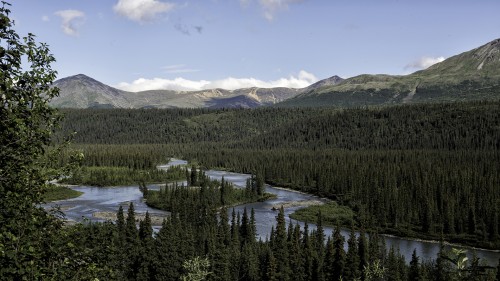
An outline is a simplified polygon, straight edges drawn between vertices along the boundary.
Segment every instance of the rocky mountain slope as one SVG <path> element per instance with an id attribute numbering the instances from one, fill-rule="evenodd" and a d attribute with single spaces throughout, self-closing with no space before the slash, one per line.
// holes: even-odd
<path id="1" fill-rule="evenodd" d="M 307 106 L 326 106 L 349 107 L 407 103 L 452 101 L 495 99 L 500 99 L 500 39 L 496 39 L 480 47 L 449 58 L 426 69 L 404 76 L 380 75 L 361 75 L 344 80 L 334 85 L 321 86 L 313 90 L 302 93 L 277 105 L 286 107 Z"/>
<path id="2" fill-rule="evenodd" d="M 343 80 L 336 76 L 318 82 L 306 88 L 301 89 L 285 88 L 251 88 L 232 90 L 214 89 L 199 91 L 183 91 L 157 90 L 137 92 L 127 92 L 113 88 L 82 74 L 76 75 L 58 80 L 53 84 L 60 89 L 60 95 L 52 100 L 51 104 L 56 107 L 65 108 L 198 108 L 202 107 L 219 108 L 251 108 L 276 104 L 304 92 L 313 90 L 321 85 L 332 85 Z"/>

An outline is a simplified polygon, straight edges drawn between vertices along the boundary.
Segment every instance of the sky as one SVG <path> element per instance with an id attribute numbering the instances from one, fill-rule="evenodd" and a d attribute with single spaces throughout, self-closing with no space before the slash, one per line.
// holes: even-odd
<path id="1" fill-rule="evenodd" d="M 130 91 L 158 89 L 197 90 L 213 88 L 282 87 L 303 88 L 321 79 L 336 75 L 347 78 L 362 74 L 381 74 L 404 75 L 427 67 L 454 55 L 480 46 L 500 37 L 500 0 L 237 0 L 8 0 L 11 4 L 11 18 L 15 20 L 15 30 L 22 36 L 33 32 L 40 42 L 46 42 L 57 61 L 52 65 L 60 78 L 78 74 L 84 74 L 111 86 Z"/>

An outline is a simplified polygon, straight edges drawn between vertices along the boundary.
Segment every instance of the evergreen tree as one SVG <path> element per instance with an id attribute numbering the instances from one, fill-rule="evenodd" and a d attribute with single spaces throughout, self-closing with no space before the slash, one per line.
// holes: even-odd
<path id="1" fill-rule="evenodd" d="M 125 234 L 126 240 L 129 245 L 135 245 L 137 242 L 138 234 L 135 217 L 135 210 L 133 202 L 130 202 L 129 207 L 127 212 L 127 216 L 125 228 Z"/>
<path id="2" fill-rule="evenodd" d="M 323 265 L 324 267 L 325 244 L 325 236 L 323 226 L 323 220 L 322 215 L 320 210 L 317 215 L 317 224 L 316 222 L 317 228 L 315 234 L 315 240 L 316 250 L 313 268 L 315 269 L 312 271 L 315 272 L 315 280 L 324 280 L 324 272 Z"/>
<path id="3" fill-rule="evenodd" d="M 358 240 L 358 246 L 359 266 L 359 271 L 361 274 L 361 279 L 364 280 L 364 276 L 365 276 L 363 271 L 364 269 L 368 264 L 368 246 L 366 240 L 366 234 L 363 227 L 362 226 Z"/>
<path id="4" fill-rule="evenodd" d="M 247 211 L 246 207 L 245 206 L 241 220 L 240 233 L 241 242 L 242 244 L 249 243 L 255 239 L 254 237 L 250 237 L 251 235 L 251 228 Z"/>
<path id="5" fill-rule="evenodd" d="M 360 277 L 359 270 L 359 260 L 358 247 L 354 230 L 352 225 L 349 238 L 347 242 L 348 244 L 348 251 L 347 251 L 343 277 L 347 280 L 353 280 L 356 278 Z"/>
<path id="6" fill-rule="evenodd" d="M 139 234 L 139 238 L 143 241 L 149 240 L 152 238 L 153 232 L 151 219 L 148 211 L 147 210 L 144 220 L 140 222 Z"/>
<path id="7" fill-rule="evenodd" d="M 127 214 L 125 229 L 125 236 L 124 257 L 126 254 L 127 258 L 125 261 L 124 268 L 126 277 L 130 280 L 135 280 L 139 271 L 140 267 L 139 237 L 135 219 L 135 212 L 133 203 L 131 202 L 128 209 Z"/>
<path id="8" fill-rule="evenodd" d="M 292 280 L 301 281 L 305 280 L 304 271 L 303 259 L 302 254 L 303 256 L 303 251 L 301 245 L 301 239 L 300 226 L 298 223 L 294 226 L 290 221 L 289 223 L 289 228 L 292 228 L 289 240 L 288 240 L 290 252 L 289 250 L 290 268 L 292 269 L 290 279 Z"/>
<path id="9" fill-rule="evenodd" d="M 240 276 L 240 272 L 241 244 L 239 235 L 240 229 L 240 217 L 239 213 L 236 215 L 234 208 L 232 212 L 231 231 L 230 257 L 231 265 L 230 263 L 231 280 L 239 280 Z"/>
<path id="10" fill-rule="evenodd" d="M 139 234 L 140 241 L 139 258 L 139 270 L 137 280 L 150 280 L 150 277 L 153 276 L 154 269 L 153 268 L 153 259 L 152 255 L 154 244 L 153 231 L 151 219 L 148 211 L 147 210 L 144 220 L 140 221 Z"/>
<path id="11" fill-rule="evenodd" d="M 412 254 L 412 258 L 410 262 L 410 267 L 409 269 L 408 280 L 420 281 L 420 271 L 419 258 L 416 253 L 416 249 L 415 248 Z"/>
<path id="12" fill-rule="evenodd" d="M 278 280 L 288 280 L 289 274 L 290 269 L 288 263 L 289 260 L 288 255 L 287 239 L 286 224 L 284 213 L 284 209 L 282 205 L 279 211 L 276 220 L 277 220 L 276 231 L 274 236 L 273 255 L 275 257 L 277 266 L 277 276 Z"/>
<path id="13" fill-rule="evenodd" d="M 256 252 L 256 248 L 254 247 L 252 243 L 245 243 L 243 246 L 241 256 L 241 263 L 240 267 L 241 269 L 240 280 L 251 281 L 255 281 L 259 280 L 259 264 L 258 257 Z"/>
<path id="14" fill-rule="evenodd" d="M 496 270 L 496 281 L 500 281 L 500 257 L 498 263 Z"/>
<path id="15" fill-rule="evenodd" d="M 124 237 L 125 229 L 125 220 L 124 215 L 123 208 L 120 204 L 117 214 L 117 219 L 116 223 L 118 232 L 121 237 Z"/>
<path id="16" fill-rule="evenodd" d="M 447 281 L 446 266 L 444 250 L 444 245 L 442 240 L 441 239 L 440 246 L 440 251 L 439 249 L 438 255 L 435 262 L 434 274 L 435 278 L 436 281 Z"/>
<path id="17" fill-rule="evenodd" d="M 304 228 L 302 242 L 302 254 L 303 258 L 304 278 L 306 280 L 312 280 L 313 272 L 313 264 L 314 252 L 310 237 L 309 228 L 308 224 L 306 221 L 304 224 Z"/>
<path id="18" fill-rule="evenodd" d="M 396 252 L 393 247 L 390 248 L 386 263 L 387 269 L 387 280 L 390 281 L 401 281 L 403 276 L 400 271 L 399 268 L 398 254 Z"/>
<path id="19" fill-rule="evenodd" d="M 333 240 L 329 237 L 328 237 L 326 245 L 326 249 L 324 263 L 324 272 L 326 280 L 335 280 L 334 277 L 334 267 L 333 265 L 335 261 L 335 250 Z"/>
<path id="20" fill-rule="evenodd" d="M 278 277 L 278 267 L 277 262 L 274 256 L 272 251 L 268 251 L 267 262 L 265 279 L 267 281 L 276 281 L 280 280 Z"/>
<path id="21" fill-rule="evenodd" d="M 249 230 L 249 237 L 251 242 L 255 241 L 257 234 L 256 224 L 255 211 L 253 207 L 251 210 Z"/>
<path id="22" fill-rule="evenodd" d="M 373 232 L 369 234 L 368 251 L 368 259 L 370 264 L 371 264 L 376 260 L 377 260 L 381 261 L 382 259 L 380 251 L 380 241 L 378 233 L 374 232 Z"/>
<path id="23" fill-rule="evenodd" d="M 177 213 L 172 213 L 170 217 L 162 223 L 162 227 L 159 231 L 154 242 L 155 246 L 154 247 L 154 279 L 163 281 L 172 280 L 178 280 L 181 274 L 182 264 L 186 257 L 182 254 L 182 240 L 186 239 L 185 235 L 181 237 L 180 235 L 180 225 Z"/>
<path id="24" fill-rule="evenodd" d="M 344 274 L 345 261 L 346 257 L 345 256 L 346 254 L 344 248 L 344 238 L 341 234 L 340 230 L 340 226 L 337 224 L 334 231 L 333 243 L 334 251 L 334 258 L 332 266 L 333 276 L 333 280 L 340 280 L 341 276 L 345 275 Z"/>
<path id="25" fill-rule="evenodd" d="M 190 186 L 199 186 L 198 177 L 197 169 L 194 165 L 191 167 L 190 180 Z"/>

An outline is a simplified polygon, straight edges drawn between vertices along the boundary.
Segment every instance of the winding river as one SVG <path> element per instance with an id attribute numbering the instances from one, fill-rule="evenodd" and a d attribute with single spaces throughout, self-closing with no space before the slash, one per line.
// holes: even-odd
<path id="1" fill-rule="evenodd" d="M 101 221 L 92 214 L 96 212 L 116 212 L 121 204 L 126 209 L 129 203 L 133 201 L 136 212 L 141 213 L 148 211 L 152 214 L 165 215 L 166 212 L 148 207 L 142 200 L 142 194 L 137 186 L 133 186 L 101 188 L 88 186 L 78 186 L 72 188 L 83 193 L 80 197 L 51 203 L 50 206 L 59 205 L 69 220 L 80 221 L 84 218 L 93 221 Z M 267 185 L 266 192 L 275 194 L 277 198 L 263 202 L 257 202 L 234 207 L 235 211 L 242 214 L 244 208 L 255 210 L 257 233 L 264 241 L 268 236 L 272 228 L 276 223 L 276 212 L 272 208 L 283 204 L 300 201 L 323 200 L 314 196 L 289 190 L 274 187 Z M 384 236 L 387 247 L 395 247 L 409 262 L 414 249 L 423 260 L 436 258 L 439 248 L 439 243 L 430 241 L 422 241 L 389 236 Z M 223 178 L 238 187 L 244 187 L 246 182 L 250 175 L 216 170 L 209 170 L 205 173 L 214 180 Z M 480 259 L 492 266 L 496 266 L 500 258 L 500 251 L 479 250 L 475 252 Z M 160 169 L 166 169 L 170 166 L 187 164 L 185 160 L 173 160 L 166 165 L 159 166 Z M 292 206 L 285 209 L 286 221 L 290 221 L 289 215 L 302 206 Z M 332 235 L 332 228 L 325 227 L 325 235 Z M 161 185 L 148 185 L 149 189 L 158 190 Z M 347 238 L 349 234 L 347 230 L 343 230 L 342 234 Z M 298 223 L 303 227 L 303 223 L 292 220 L 292 224 Z M 308 224 L 311 230 L 315 228 L 315 224 Z M 465 248 L 471 256 L 473 249 Z"/>

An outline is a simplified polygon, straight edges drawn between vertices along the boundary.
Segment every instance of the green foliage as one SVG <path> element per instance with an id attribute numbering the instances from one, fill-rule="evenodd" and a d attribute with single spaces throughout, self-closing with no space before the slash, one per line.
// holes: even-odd
<path id="1" fill-rule="evenodd" d="M 81 195 L 83 193 L 72 189 L 65 186 L 57 185 L 49 185 L 45 193 L 43 195 L 43 201 L 46 202 L 75 198 Z"/>
<path id="2" fill-rule="evenodd" d="M 37 42 L 33 33 L 21 39 L 14 29 L 13 21 L 9 18 L 10 12 L 8 3 L 2 1 L 0 8 L 0 160 L 0 276 L 1 280 L 45 280 L 61 278 L 62 280 L 71 278 L 92 279 L 102 267 L 92 262 L 85 263 L 86 256 L 79 256 L 80 252 L 69 245 L 61 243 L 66 235 L 65 230 L 61 228 L 61 223 L 39 206 L 48 187 L 48 182 L 59 177 L 59 170 L 55 170 L 52 161 L 60 150 L 50 148 L 52 136 L 61 118 L 54 109 L 49 107 L 48 102 L 58 94 L 58 90 L 50 87 L 57 74 L 50 65 L 54 60 L 46 44 Z"/>
<path id="3" fill-rule="evenodd" d="M 322 216 L 322 223 L 327 226 L 335 226 L 339 223 L 344 226 L 349 226 L 354 219 L 355 213 L 348 207 L 339 205 L 336 201 L 332 201 L 322 205 L 315 205 L 300 209 L 291 214 L 290 217 L 297 220 L 304 221 L 316 221 L 318 212 L 321 212 Z"/>
<path id="4" fill-rule="evenodd" d="M 155 183 L 179 179 L 178 175 L 173 176 L 166 171 L 157 169 L 151 169 L 137 170 L 124 167 L 83 167 L 75 171 L 74 171 L 71 177 L 65 178 L 60 181 L 63 183 L 79 185 L 101 186 L 111 186 L 130 185 L 143 182 L 146 183 Z"/>
<path id="5" fill-rule="evenodd" d="M 198 171 L 196 167 L 193 166 L 190 173 L 184 173 L 190 186 L 186 187 L 182 185 L 180 187 L 176 182 L 172 185 L 167 184 L 167 186 L 158 191 L 149 191 L 143 195 L 148 205 L 155 208 L 183 214 L 187 213 L 186 210 L 194 208 L 196 204 L 203 203 L 204 208 L 214 209 L 225 206 L 237 205 L 241 204 L 269 199 L 272 195 L 265 193 L 259 196 L 256 190 L 250 185 L 244 189 L 236 188 L 229 182 L 225 181 L 211 180 L 202 170 Z"/>
<path id="6" fill-rule="evenodd" d="M 188 260 L 183 263 L 183 267 L 186 272 L 185 274 L 181 276 L 180 280 L 185 281 L 200 281 L 205 280 L 207 276 L 212 273 L 211 272 L 207 270 L 210 268 L 210 263 L 208 259 L 206 258 L 201 259 L 200 257 L 195 257 L 194 259 Z"/>
<path id="7" fill-rule="evenodd" d="M 426 104 L 373 108 L 336 110 L 331 108 L 301 109 L 264 108 L 252 110 L 209 110 L 205 109 L 141 110 L 66 110 L 68 122 L 63 127 L 81 130 L 74 139 L 81 144 L 74 146 L 86 155 L 85 165 L 136 167 L 152 166 L 174 155 L 206 167 L 224 167 L 229 170 L 255 174 L 259 180 L 329 198 L 354 211 L 356 228 L 362 225 L 368 230 L 397 235 L 439 240 L 441 231 L 447 241 L 497 249 L 500 242 L 500 227 L 498 221 L 500 193 L 498 189 L 500 178 L 496 171 L 500 170 L 500 114 L 500 102 L 468 102 L 449 104 Z M 328 220 L 329 211 L 324 211 L 325 223 L 332 224 Z M 121 137 L 115 139 L 116 131 L 120 131 Z M 350 224 L 348 220 L 341 220 L 342 225 Z M 158 124 L 156 129 L 145 123 Z"/>

